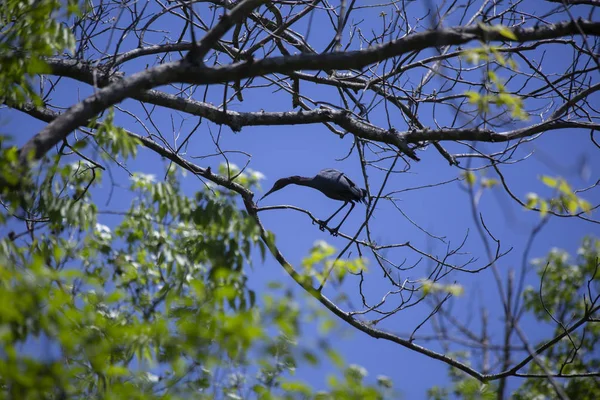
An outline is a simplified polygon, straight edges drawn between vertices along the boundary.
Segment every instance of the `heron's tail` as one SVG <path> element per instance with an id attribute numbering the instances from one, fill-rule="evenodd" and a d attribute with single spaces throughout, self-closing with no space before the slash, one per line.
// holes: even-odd
<path id="1" fill-rule="evenodd" d="M 369 203 L 368 202 L 368 193 L 366 189 L 360 189 L 361 191 L 361 196 L 360 201 L 365 204 Z"/>

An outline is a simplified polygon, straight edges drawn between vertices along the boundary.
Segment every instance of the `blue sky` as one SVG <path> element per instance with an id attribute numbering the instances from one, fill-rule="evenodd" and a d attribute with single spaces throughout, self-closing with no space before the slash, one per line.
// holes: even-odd
<path id="1" fill-rule="evenodd" d="M 262 127 L 246 127 L 238 132 L 203 121 L 187 148 L 187 157 L 206 155 L 217 151 L 211 135 L 220 135 L 220 149 L 242 151 L 252 156 L 249 167 L 264 174 L 263 191 L 267 191 L 278 178 L 293 175 L 311 176 L 324 168 L 335 168 L 343 171 L 363 188 L 364 182 L 357 151 L 352 149 L 353 136 L 338 137 L 321 125 Z M 370 223 L 373 238 L 379 243 L 410 243 L 419 248 L 442 257 L 447 245 L 456 246 L 466 238 L 463 259 L 478 257 L 472 267 L 484 266 L 487 262 L 474 223 L 464 182 L 455 181 L 448 184 L 398 193 L 398 204 L 410 221 L 388 202 L 381 201 Z M 513 193 L 523 200 L 529 191 L 550 197 L 553 192 L 538 180 L 541 175 L 562 176 L 575 188 L 584 188 L 594 183 L 600 174 L 600 160 L 586 130 L 551 131 L 533 142 L 522 146 L 514 158 L 531 155 L 522 162 L 500 167 Z M 447 366 L 392 343 L 374 339 L 356 331 L 337 340 L 336 346 L 348 363 L 358 364 L 368 369 L 370 380 L 379 375 L 389 376 L 405 399 L 423 398 L 426 388 L 447 382 Z M 540 216 L 517 205 L 499 186 L 483 193 L 479 209 L 489 229 L 500 242 L 503 250 L 513 249 L 497 263 L 504 280 L 510 269 L 520 270 L 525 242 Z M 345 239 L 320 232 L 304 214 L 290 210 L 261 211 L 260 216 L 265 226 L 276 234 L 278 247 L 290 262 L 298 267 L 316 240 L 324 240 L 341 250 L 346 244 Z M 497 291 L 490 269 L 477 274 L 457 274 L 452 277 L 465 288 L 464 295 L 450 301 L 456 317 L 478 330 L 481 308 L 488 308 L 492 333 L 502 326 L 502 314 Z M 457 178 L 462 171 L 448 164 L 430 145 L 426 150 L 419 152 L 420 162 L 411 162 L 411 170 L 391 176 L 383 193 L 436 184 Z M 552 247 L 561 247 L 573 254 L 584 235 L 600 235 L 598 225 L 571 218 L 552 218 L 537 238 L 530 253 L 532 258 L 544 256 Z M 141 118 L 151 132 L 160 130 L 166 138 L 179 143 L 198 122 L 198 118 L 158 108 L 152 113 L 154 126 L 136 102 L 126 101 L 121 105 Z M 307 210 L 323 220 L 339 207 L 338 203 L 309 188 L 289 186 L 263 200 L 260 205 L 290 204 Z M 234 101 L 228 109 L 239 111 L 286 111 L 292 108 L 290 95 L 269 88 L 246 91 L 243 102 Z M 36 133 L 44 125 L 22 114 L 2 109 L 0 113 L 0 133 L 12 133 L 19 145 Z M 432 308 L 422 304 L 391 317 L 378 327 L 398 333 L 411 333 Z M 266 281 L 277 280 L 293 287 L 293 282 L 271 256 L 248 272 L 251 287 L 263 288 Z M 558 45 L 529 54 L 535 60 L 545 59 L 545 73 L 560 73 L 574 58 L 571 52 Z M 370 260 L 364 288 L 370 303 L 377 302 L 391 289 L 374 261 Z M 167 163 L 147 150 L 140 150 L 137 159 L 128 163 L 129 170 L 163 176 Z M 91 93 L 89 89 L 66 78 L 52 98 L 54 104 L 67 106 Z M 434 120 L 445 125 L 452 120 L 451 107 L 422 104 L 418 115 L 426 126 L 434 127 Z M 332 34 L 327 20 L 316 15 L 308 38 L 317 49 L 327 43 Z M 356 280 L 349 279 L 340 288 L 326 287 L 325 294 L 332 298 L 342 293 L 350 297 L 355 305 L 361 305 Z M 341 230 L 353 235 L 365 218 L 364 205 L 358 205 Z M 318 387 L 324 384 L 324 373 L 330 369 L 326 364 L 322 369 L 302 368 L 297 373 Z M 332 99 L 333 89 L 302 83 L 302 93 L 314 98 Z M 534 342 L 546 336 L 547 328 L 526 319 L 522 322 L 529 338 Z M 424 260 L 413 269 L 403 272 L 402 279 L 416 280 L 425 277 L 431 265 Z M 415 263 L 422 257 L 405 249 L 389 251 L 389 257 L 398 262 Z M 115 194 L 106 209 L 126 209 L 129 205 L 124 189 L 115 187 Z M 132 118 L 120 114 L 115 121 L 129 130 L 145 135 L 144 128 Z M 384 173 L 374 168 L 368 168 L 372 195 L 377 192 L 384 178 Z M 408 89 L 415 87 L 425 70 L 416 68 L 401 79 Z M 387 127 L 386 110 L 382 105 L 370 115 L 372 123 Z M 141 70 L 155 59 L 147 57 L 130 64 L 124 71 L 130 73 Z M 389 114 L 392 125 L 399 130 L 408 129 L 398 111 L 394 110 Z M 196 160 L 198 165 L 215 169 L 224 159 L 216 157 Z M 218 105 L 223 95 L 221 88 L 210 88 L 207 100 Z M 200 188 L 200 181 L 187 176 L 184 190 L 191 194 Z M 125 171 L 112 167 L 114 178 L 121 186 L 127 186 Z M 600 196 L 596 189 L 581 195 L 593 204 L 598 204 Z M 247 156 L 238 153 L 230 155 L 230 161 L 240 166 L 246 164 Z M 111 186 L 106 173 L 102 190 L 96 194 L 103 200 Z M 354 15 L 355 19 L 368 18 L 379 11 L 364 9 Z M 528 122 L 507 122 L 505 130 L 538 121 L 533 115 Z M 407 11 L 414 17 L 424 14 L 419 5 L 412 4 Z M 504 145 L 481 144 L 484 151 L 501 150 Z M 467 152 L 464 146 L 444 144 L 452 152 Z M 436 77 L 428 87 L 428 91 L 443 84 L 443 78 Z M 111 217 L 102 217 L 101 222 L 112 225 Z M 535 274 L 529 273 L 527 282 L 535 283 Z M 204 87 L 193 96 L 201 101 Z M 158 27 L 166 28 L 170 21 L 166 18 Z M 427 343 L 428 347 L 441 350 L 437 343 Z M 391 161 L 385 160 L 377 164 L 385 168 Z M 582 175 L 581 159 L 588 172 Z M 424 325 L 423 333 L 431 332 L 430 326 Z M 533 108 L 539 105 L 526 102 L 526 107 Z M 305 33 L 307 28 L 300 24 L 298 30 Z M 461 93 L 466 89 L 460 86 L 454 93 Z M 431 236 L 445 237 L 445 243 Z M 494 178 L 493 172 L 488 170 L 487 177 Z M 523 61 L 515 59 L 524 70 Z M 510 83 L 518 88 L 519 80 Z"/>

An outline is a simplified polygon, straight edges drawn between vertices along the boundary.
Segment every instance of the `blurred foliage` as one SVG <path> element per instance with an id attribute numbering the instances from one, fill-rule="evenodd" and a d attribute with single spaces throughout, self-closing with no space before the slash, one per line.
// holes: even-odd
<path id="1" fill-rule="evenodd" d="M 258 171 L 255 171 L 249 168 L 240 169 L 236 164 L 230 163 L 224 163 L 219 166 L 218 173 L 239 184 L 249 189 L 257 190 L 261 190 L 260 181 L 265 178 L 263 174 Z M 232 196 L 237 196 L 236 192 L 230 191 L 226 192 Z M 222 188 L 215 188 L 218 190 L 225 190 Z"/>
<path id="2" fill-rule="evenodd" d="M 530 209 L 538 209 L 542 218 L 546 216 L 549 211 L 570 215 L 575 215 L 579 213 L 590 213 L 592 208 L 590 203 L 584 199 L 578 196 L 565 179 L 559 177 L 541 176 L 540 179 L 546 186 L 553 189 L 554 193 L 553 197 L 544 198 L 535 193 L 528 193 L 527 198 L 526 207 Z"/>
<path id="3" fill-rule="evenodd" d="M 498 382 L 491 382 L 487 384 L 481 382 L 459 370 L 451 368 L 449 371 L 449 376 L 452 382 L 451 387 L 435 386 L 431 387 L 427 392 L 427 398 L 431 400 L 444 400 L 454 398 L 466 400 L 492 400 L 497 398 Z M 462 351 L 460 352 L 454 352 L 447 355 L 469 365 L 470 363 L 471 352 Z"/>
<path id="4" fill-rule="evenodd" d="M 48 72 L 48 68 L 44 59 L 66 50 L 71 52 L 75 50 L 75 39 L 71 31 L 59 21 L 69 16 L 79 13 L 78 2 L 74 0 L 63 1 L 55 0 L 3 0 L 0 4 L 0 72 L 0 99 L 10 104 L 19 105 L 31 100 L 38 104 L 42 103 L 32 87 L 34 77 L 38 74 Z"/>
<path id="5" fill-rule="evenodd" d="M 140 144 L 140 140 L 128 134 L 123 128 L 114 125 L 114 108 L 110 107 L 107 112 L 101 123 L 92 122 L 89 126 L 95 126 L 94 140 L 101 148 L 105 150 L 101 155 L 103 159 L 108 160 L 119 155 L 125 159 L 131 156 L 136 157 L 138 147 Z M 80 144 L 80 147 L 85 146 L 86 141 L 80 141 L 75 144 Z"/>
<path id="6" fill-rule="evenodd" d="M 429 279 L 423 279 L 421 288 L 425 296 L 431 293 L 439 293 L 448 294 L 454 296 L 462 296 L 464 293 L 464 287 L 461 285 L 456 283 L 450 284 L 446 284 L 433 281 Z"/>
<path id="7" fill-rule="evenodd" d="M 548 216 L 549 212 L 566 215 L 590 214 L 592 210 L 592 206 L 590 202 L 579 196 L 577 191 L 574 191 L 570 185 L 564 178 L 542 175 L 540 179 L 542 183 L 553 191 L 552 196 L 542 196 L 536 193 L 532 192 L 527 193 L 524 205 L 528 210 L 535 210 L 539 212 L 541 218 Z M 484 171 L 477 172 L 469 171 L 461 171 L 460 178 L 468 189 L 473 189 L 475 193 L 474 197 L 477 202 L 485 190 L 493 188 L 500 183 L 498 179 L 486 177 Z"/>
<path id="8" fill-rule="evenodd" d="M 480 47 L 464 50 L 462 52 L 462 57 L 468 62 L 474 65 L 482 63 L 487 63 L 491 66 L 487 70 L 484 78 L 487 90 L 483 93 L 472 91 L 464 92 L 468 99 L 469 103 L 476 105 L 478 110 L 482 114 L 490 113 L 490 105 L 492 104 L 501 109 L 507 109 L 510 113 L 512 118 L 522 120 L 528 119 L 528 115 L 524 108 L 523 99 L 517 95 L 508 90 L 505 83 L 499 75 L 498 70 L 505 68 L 511 70 L 517 70 L 518 66 L 514 60 L 509 56 L 505 56 L 502 47 L 494 46 L 482 42 Z M 491 26 L 480 23 L 479 28 L 485 32 L 497 32 L 506 38 L 512 40 L 517 40 L 515 34 L 507 27 L 500 25 Z"/>
<path id="9" fill-rule="evenodd" d="M 480 191 L 486 189 L 490 189 L 494 187 L 499 184 L 497 179 L 485 177 L 484 171 L 480 172 L 481 177 L 478 178 L 477 174 L 472 171 L 462 171 L 460 175 L 460 179 L 464 181 L 468 187 L 472 188 L 477 187 Z M 479 184 L 479 186 L 476 185 Z"/>
<path id="10" fill-rule="evenodd" d="M 341 284 L 344 280 L 348 273 L 357 274 L 367 269 L 366 265 L 367 260 L 361 257 L 350 259 L 340 259 L 333 257 L 336 253 L 336 249 L 324 241 L 320 240 L 315 242 L 310 251 L 309 255 L 302 260 L 303 272 L 303 276 L 309 279 L 316 278 L 319 285 L 324 285 L 329 278 L 333 278 L 335 283 Z"/>
<path id="11" fill-rule="evenodd" d="M 305 398 L 340 399 L 383 399 L 392 389 L 389 379 L 382 377 L 372 384 L 366 383 L 364 369 L 348 366 L 322 335 L 331 334 L 335 324 L 325 314 L 275 281 L 258 292 L 249 285 L 253 260 L 265 261 L 266 248 L 253 218 L 238 206 L 239 198 L 226 189 L 207 185 L 190 197 L 182 192 L 182 171 L 171 166 L 162 182 L 150 175 L 133 173 L 127 193 L 119 195 L 117 210 L 100 211 L 94 200 L 102 191 L 103 167 L 75 153 L 62 153 L 42 161 L 34 172 L 38 187 L 26 196 L 2 192 L 0 255 L 0 349 L 3 361 L 0 367 L 0 398 L 36 399 L 83 398 L 139 399 L 164 398 L 290 399 Z M 107 118 L 94 138 L 107 160 L 135 156 L 137 143 L 132 141 Z M 316 366 L 327 359 L 342 370 L 331 373 L 327 390 L 317 392 L 304 382 L 294 378 L 294 371 L 303 365 Z M 261 173 L 222 165 L 219 172 L 256 191 Z M 15 175 L 16 149 L 4 146 L 0 163 L 0 172 L 6 181 L 19 180 Z M 321 335 L 306 339 L 306 321 L 319 324 Z M 334 270 L 363 268 L 359 261 L 345 261 Z M 318 257 L 314 248 L 307 258 L 333 268 L 334 263 Z M 70 147 L 79 152 L 86 148 L 84 139 Z M 323 242 L 319 248 L 327 253 L 331 248 Z"/>

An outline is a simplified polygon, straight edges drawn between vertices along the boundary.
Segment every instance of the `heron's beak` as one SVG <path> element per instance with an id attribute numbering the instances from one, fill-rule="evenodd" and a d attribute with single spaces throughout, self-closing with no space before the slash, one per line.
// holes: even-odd
<path id="1" fill-rule="evenodd" d="M 261 201 L 275 190 L 272 189 L 264 195 L 258 200 Z"/>
<path id="2" fill-rule="evenodd" d="M 263 196 L 258 200 L 260 201 L 272 193 L 276 191 L 280 190 L 291 183 L 294 183 L 289 179 L 291 178 L 282 178 L 275 182 L 272 188 Z"/>
<path id="3" fill-rule="evenodd" d="M 257 201 L 259 201 L 263 199 L 272 193 L 277 191 L 283 187 L 284 186 L 279 187 L 278 188 L 276 183 L 266 194 Z"/>

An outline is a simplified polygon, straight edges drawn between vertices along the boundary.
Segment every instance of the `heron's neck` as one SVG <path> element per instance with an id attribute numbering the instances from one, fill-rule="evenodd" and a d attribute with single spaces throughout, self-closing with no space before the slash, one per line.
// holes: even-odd
<path id="1" fill-rule="evenodd" d="M 291 183 L 298 185 L 312 187 L 313 185 L 313 179 L 314 178 L 310 177 L 295 176 L 290 178 Z"/>

